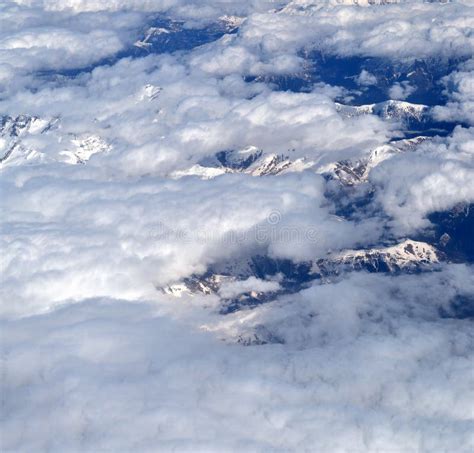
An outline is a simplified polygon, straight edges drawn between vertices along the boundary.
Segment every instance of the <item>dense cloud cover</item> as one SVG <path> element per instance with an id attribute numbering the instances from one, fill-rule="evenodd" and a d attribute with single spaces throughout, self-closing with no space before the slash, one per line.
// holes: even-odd
<path id="1" fill-rule="evenodd" d="M 470 431 L 470 402 L 472 333 L 467 325 L 448 319 L 440 323 L 437 311 L 454 293 L 473 290 L 472 275 L 465 268 L 447 268 L 440 273 L 421 279 L 412 276 L 395 278 L 361 275 L 335 285 L 318 286 L 304 291 L 295 299 L 275 302 L 245 315 L 222 321 L 220 316 L 204 315 L 198 307 L 189 306 L 180 321 L 172 318 L 177 309 L 163 303 L 133 304 L 118 300 L 90 300 L 77 305 L 70 305 L 43 316 L 26 318 L 4 324 L 6 342 L 5 410 L 14 415 L 5 421 L 5 444 L 12 449 L 92 450 L 235 451 L 295 450 L 312 451 L 373 451 L 390 449 L 394 451 L 468 451 Z M 232 344 L 233 337 L 250 335 L 255 326 L 258 334 L 275 335 L 286 343 L 248 347 Z M 196 323 L 201 324 L 201 332 L 196 332 Z"/>
<path id="2" fill-rule="evenodd" d="M 413 231 L 429 224 L 426 217 L 428 213 L 447 210 L 458 203 L 470 204 L 474 202 L 474 129 L 456 128 L 446 142 L 433 142 L 428 145 L 422 145 L 418 153 L 392 159 L 375 168 L 371 176 L 374 182 L 382 186 L 378 196 L 386 212 L 392 216 L 394 227 L 404 233 Z"/>
<path id="3" fill-rule="evenodd" d="M 473 123 L 473 117 L 472 113 L 474 109 L 474 60 L 470 59 L 456 71 L 446 77 L 445 82 L 447 86 L 454 86 L 454 89 L 448 90 L 449 98 L 449 102 L 445 105 L 436 107 L 435 113 L 439 118 L 444 119 L 454 118 L 472 125 Z"/>
<path id="4" fill-rule="evenodd" d="M 474 204 L 474 5 L 468 0 L 448 2 L 401 1 L 363 7 L 339 1 L 57 0 L 8 0 L 0 5 L 1 324 L 2 376 L 1 449 L 7 451 L 370 451 L 469 452 L 472 445 L 472 306 L 474 287 L 472 261 L 450 254 L 449 245 L 458 240 L 440 231 L 432 215 L 445 215 L 453 225 Z M 407 245 L 388 258 L 376 251 L 408 240 L 428 240 L 421 259 Z M 433 87 L 430 106 L 417 105 L 428 82 Z M 403 263 L 420 259 L 423 272 L 404 272 Z M 377 273 L 385 259 L 395 261 L 394 275 Z M 370 97 L 376 87 L 384 102 L 356 103 L 361 96 Z M 353 265 L 328 273 L 330 258 Z M 257 256 L 265 261 L 264 272 L 249 266 Z M 227 269 L 224 278 L 214 269 Z M 188 281 L 205 276 L 191 287 Z"/>

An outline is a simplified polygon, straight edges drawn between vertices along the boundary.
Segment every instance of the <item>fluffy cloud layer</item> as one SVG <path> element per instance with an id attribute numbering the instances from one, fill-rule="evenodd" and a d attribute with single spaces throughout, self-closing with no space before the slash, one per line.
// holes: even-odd
<path id="1" fill-rule="evenodd" d="M 459 303 L 468 309 L 474 297 L 472 265 L 438 264 L 425 274 L 386 276 L 354 272 L 317 280 L 304 289 L 252 308 L 221 315 L 222 300 L 253 292 L 270 294 L 283 288 L 283 274 L 225 282 L 215 294 L 170 298 L 158 288 L 209 270 L 211 265 L 243 262 L 255 255 L 299 263 L 326 257 L 342 250 L 384 246 L 387 238 L 400 242 L 430 227 L 428 214 L 474 202 L 472 83 L 473 21 L 469 1 L 438 4 L 414 1 L 364 8 L 309 1 L 180 1 L 15 0 L 0 5 L 0 128 L 2 216 L 1 240 L 2 413 L 1 423 L 2 447 L 8 451 L 173 451 L 419 451 L 470 452 L 472 334 Z M 428 119 L 463 124 L 443 136 L 399 146 L 389 142 L 408 130 L 402 118 L 378 117 L 373 107 L 345 108 L 355 92 L 318 82 L 303 92 L 277 90 L 269 81 L 303 76 L 312 51 L 339 57 L 374 57 L 396 66 L 415 59 L 454 60 L 443 81 L 447 103 L 433 108 Z M 214 22 L 241 24 L 238 31 L 187 51 L 156 53 L 132 47 L 165 12 L 178 30 L 200 29 Z M 283 174 L 257 177 L 219 164 L 216 152 L 249 149 L 302 165 Z M 402 99 L 410 95 L 412 85 L 400 80 L 386 94 Z M 355 83 L 369 90 L 380 76 L 358 70 Z M 349 187 L 334 176 L 341 167 L 359 182 Z M 212 177 L 182 176 L 207 164 Z M 425 109 L 401 104 L 408 115 Z M 370 163 L 361 174 L 360 162 Z"/>
<path id="2" fill-rule="evenodd" d="M 323 195 L 323 179 L 317 175 L 306 174 L 282 176 L 275 181 L 270 178 L 258 179 L 250 176 L 226 175 L 213 180 L 202 181 L 194 178 L 159 182 L 149 178 L 138 181 L 106 182 L 95 181 L 78 167 L 63 166 L 67 178 L 43 174 L 21 181 L 13 177 L 25 174 L 12 172 L 13 178 L 4 181 L 2 189 L 5 199 L 3 208 L 8 214 L 3 230 L 3 313 L 10 314 L 43 311 L 61 303 L 97 296 L 120 298 L 150 298 L 155 291 L 155 285 L 161 286 L 196 272 L 203 272 L 209 264 L 256 250 L 276 257 L 293 259 L 297 261 L 314 258 L 332 248 L 353 247 L 377 236 L 378 228 L 371 220 L 357 225 L 332 216 Z"/>
<path id="3" fill-rule="evenodd" d="M 466 123 L 470 125 L 474 125 L 474 60 L 471 59 L 451 74 L 444 79 L 447 86 L 447 93 L 449 100 L 447 104 L 443 106 L 437 106 L 434 112 L 437 118 L 445 121 L 455 119 Z"/>
<path id="4" fill-rule="evenodd" d="M 400 234 L 412 233 L 417 230 L 430 225 L 425 215 L 435 212 L 445 211 L 459 204 L 469 205 L 474 202 L 474 155 L 474 129 L 457 128 L 447 142 L 443 141 L 425 144 L 416 154 L 412 154 L 388 160 L 375 169 L 371 175 L 372 181 L 379 187 L 378 198 L 385 210 L 392 218 L 392 227 Z"/>
<path id="5" fill-rule="evenodd" d="M 454 296 L 474 289 L 471 269 L 449 266 L 440 273 L 425 276 L 391 277 L 359 275 L 338 284 L 312 287 L 292 300 L 283 300 L 226 320 L 188 304 L 184 314 L 162 302 L 158 304 L 132 304 L 117 300 L 94 300 L 60 309 L 41 317 L 29 317 L 3 325 L 4 407 L 9 416 L 4 421 L 4 448 L 63 451 L 81 450 L 238 451 L 297 450 L 344 451 L 348 448 L 367 451 L 432 450 L 469 452 L 471 406 L 469 402 L 473 339 L 468 320 L 440 319 L 438 310 Z M 278 343 L 248 347 L 232 344 L 233 337 L 250 338 L 272 338 Z"/>
<path id="6" fill-rule="evenodd" d="M 341 158 L 357 157 L 384 142 L 394 133 L 392 126 L 371 115 L 348 118 L 338 112 L 333 98 L 341 92 L 322 85 L 309 93 L 272 92 L 262 84 L 248 85 L 236 74 L 223 78 L 204 75 L 198 71 L 189 72 L 189 67 L 175 58 L 150 56 L 139 60 L 124 59 L 111 67 L 98 68 L 68 86 L 49 86 L 32 93 L 22 92 L 0 103 L 0 107 L 11 114 L 27 113 L 44 118 L 61 117 L 61 135 L 98 134 L 114 146 L 115 152 L 107 158 L 106 168 L 112 167 L 127 174 L 167 173 L 198 162 L 204 157 L 225 149 L 237 149 L 252 145 L 269 152 L 284 153 L 291 151 L 293 156 L 334 161 Z M 57 135 L 52 133 L 35 138 L 37 148 L 52 158 L 65 149 L 65 142 L 58 143 Z"/>
<path id="7" fill-rule="evenodd" d="M 352 55 L 397 58 L 462 57 L 471 57 L 474 41 L 470 31 L 474 25 L 469 6 L 455 3 L 444 5 L 416 2 L 408 6 L 403 4 L 377 8 L 348 8 L 343 6 L 335 9 L 323 7 L 319 2 L 306 2 L 302 5 L 296 2 L 292 2 L 278 14 L 269 13 L 252 16 L 244 25 L 239 38 L 254 49 L 261 48 L 264 53 L 289 52 L 306 47 L 318 49 L 325 53 L 347 56 Z M 441 10 L 443 19 L 439 20 Z"/>

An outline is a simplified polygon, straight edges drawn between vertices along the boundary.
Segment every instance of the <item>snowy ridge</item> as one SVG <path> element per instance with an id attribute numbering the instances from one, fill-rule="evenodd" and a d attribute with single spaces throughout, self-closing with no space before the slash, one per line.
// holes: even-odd
<path id="1" fill-rule="evenodd" d="M 41 158 L 42 154 L 31 148 L 26 146 L 22 143 L 22 139 L 30 135 L 39 135 L 47 132 L 57 126 L 58 120 L 57 118 L 49 120 L 42 119 L 35 116 L 21 115 L 14 117 L 6 115 L 0 118 L 0 164 L 5 165 L 8 160 L 8 164 L 21 161 Z"/>
<path id="2" fill-rule="evenodd" d="M 206 28 L 196 28 L 188 27 L 184 21 L 180 20 L 172 20 L 165 16 L 161 16 L 156 19 L 155 26 L 148 27 L 143 33 L 142 38 L 134 42 L 133 46 L 151 53 L 155 52 L 159 53 L 181 49 L 192 48 L 212 41 L 228 33 L 233 33 L 245 21 L 245 17 L 225 14 L 216 19 L 212 24 L 208 24 Z"/>
<path id="3" fill-rule="evenodd" d="M 381 163 L 400 153 L 415 151 L 420 144 L 428 140 L 430 137 L 421 136 L 413 138 L 394 141 L 388 144 L 382 145 L 374 149 L 365 157 L 354 162 L 349 160 L 332 163 L 319 169 L 318 172 L 331 178 L 338 180 L 344 185 L 350 186 L 366 182 L 372 169 L 373 169 Z"/>
<path id="4" fill-rule="evenodd" d="M 428 138 L 420 135 L 414 138 L 395 141 L 376 148 L 367 156 L 355 162 L 347 161 L 334 162 L 318 168 L 315 163 L 306 157 L 293 159 L 286 155 L 266 152 L 255 146 L 248 146 L 242 149 L 220 151 L 214 156 L 206 158 L 189 168 L 172 172 L 170 177 L 178 179 L 184 176 L 197 176 L 204 179 L 210 179 L 225 173 L 244 173 L 257 176 L 277 175 L 292 172 L 299 172 L 310 169 L 322 174 L 331 174 L 345 184 L 350 185 L 356 184 L 367 180 L 370 170 L 383 161 L 398 153 L 416 149 L 418 145 Z M 429 114 L 429 107 L 425 105 L 393 100 L 389 100 L 381 103 L 353 106 L 336 103 L 336 109 L 340 115 L 350 118 L 365 115 L 375 115 L 386 121 L 400 121 L 404 123 L 421 122 L 425 120 Z"/>
<path id="5" fill-rule="evenodd" d="M 376 147 L 364 157 L 355 161 L 347 160 L 335 162 L 319 166 L 313 161 L 305 157 L 294 159 L 282 154 L 266 153 L 254 146 L 250 146 L 242 150 L 218 152 L 214 157 L 204 159 L 199 163 L 183 170 L 177 170 L 171 173 L 170 177 L 177 179 L 186 176 L 196 176 L 202 179 L 211 179 L 227 173 L 244 173 L 255 177 L 277 175 L 308 170 L 312 170 L 318 173 L 339 181 L 345 185 L 354 185 L 367 181 L 371 170 L 384 161 L 400 153 L 415 151 L 419 145 L 431 138 L 424 136 L 419 136 L 414 138 L 398 140 Z"/>
<path id="6" fill-rule="evenodd" d="M 429 112 L 429 107 L 422 104 L 415 104 L 403 101 L 393 100 L 390 100 L 379 103 L 356 106 L 352 106 L 336 103 L 336 109 L 345 116 L 350 117 L 372 114 L 376 115 L 385 120 L 399 120 L 406 121 L 411 120 L 422 121 Z"/>
<path id="7" fill-rule="evenodd" d="M 110 151 L 113 147 L 97 134 L 84 134 L 80 136 L 61 132 L 60 118 L 47 119 L 26 115 L 20 115 L 16 117 L 6 116 L 0 117 L 0 162 L 1 166 L 21 165 L 27 162 L 57 161 L 72 164 L 86 163 L 94 154 Z M 45 135 L 45 141 L 33 139 Z"/>
<path id="8" fill-rule="evenodd" d="M 294 160 L 292 160 L 284 155 L 268 154 L 249 168 L 249 173 L 253 176 L 262 176 L 283 174 L 289 172 L 301 172 L 314 166 L 314 162 L 310 161 L 305 158 L 301 158 Z"/>
<path id="9" fill-rule="evenodd" d="M 443 259 L 443 254 L 428 243 L 408 239 L 396 245 L 369 249 L 347 250 L 329 254 L 324 258 L 305 263 L 279 262 L 268 257 L 254 257 L 248 260 L 242 259 L 237 262 L 230 261 L 213 266 L 203 275 L 196 275 L 158 289 L 164 294 L 176 297 L 191 296 L 195 294 L 207 295 L 220 294 L 222 298 L 223 312 L 235 311 L 245 306 L 254 306 L 273 299 L 282 294 L 298 292 L 312 281 L 324 278 L 324 282 L 330 282 L 332 277 L 344 272 L 361 271 L 392 273 L 404 272 L 409 273 L 429 270 Z M 226 295 L 223 289 L 227 285 L 234 285 L 237 290 L 229 297 L 222 297 Z M 278 282 L 278 285 L 262 292 L 262 283 Z M 244 286 L 242 282 L 249 282 Z"/>
<path id="10" fill-rule="evenodd" d="M 242 173 L 257 177 L 263 176 L 278 175 L 294 172 L 300 172 L 311 169 L 316 172 L 338 180 L 345 185 L 352 185 L 367 181 L 370 171 L 382 162 L 402 152 L 414 151 L 421 144 L 430 137 L 420 136 L 415 138 L 398 140 L 375 148 L 365 157 L 353 162 L 349 160 L 330 163 L 320 167 L 313 161 L 305 157 L 294 159 L 282 154 L 266 153 L 253 146 L 241 150 L 221 152 L 211 158 L 205 159 L 200 163 L 183 170 L 177 170 L 171 173 L 170 177 L 177 179 L 186 176 L 196 176 L 203 179 L 211 179 L 226 173 Z"/>
<path id="11" fill-rule="evenodd" d="M 326 273 L 329 269 L 327 265 L 333 266 L 334 269 L 340 266 L 345 270 L 358 270 L 365 269 L 373 271 L 397 272 L 401 270 L 407 271 L 414 270 L 419 270 L 424 267 L 440 262 L 440 254 L 434 247 L 427 243 L 415 241 L 407 239 L 403 242 L 393 246 L 363 250 L 349 250 L 331 255 L 327 260 L 317 262 L 322 268 L 322 273 Z"/>
<path id="12" fill-rule="evenodd" d="M 81 138 L 75 138 L 71 140 L 71 142 L 75 149 L 72 151 L 63 151 L 59 153 L 65 157 L 67 163 L 74 164 L 84 163 L 90 159 L 92 155 L 99 153 L 111 151 L 112 147 L 100 137 L 96 135 L 87 136 L 87 135 Z"/>
<path id="13" fill-rule="evenodd" d="M 232 15 L 224 15 L 219 18 L 219 19 L 224 25 L 227 30 L 230 31 L 234 30 L 242 25 L 242 24 L 245 20 L 245 17 L 243 17 Z"/>
<path id="14" fill-rule="evenodd" d="M 134 45 L 135 46 L 139 48 L 146 49 L 148 50 L 152 45 L 153 44 L 149 41 L 155 36 L 157 36 L 163 34 L 170 34 L 171 32 L 170 30 L 162 27 L 150 27 L 147 31 L 144 38 L 135 42 Z"/>
<path id="15" fill-rule="evenodd" d="M 301 172 L 314 166 L 315 163 L 305 158 L 300 158 L 293 160 L 282 154 L 266 153 L 254 146 L 249 146 L 241 150 L 221 151 L 211 158 L 207 158 L 195 165 L 187 169 L 174 171 L 170 176 L 177 179 L 186 176 L 197 176 L 203 179 L 210 179 L 225 173 L 244 173 L 253 176 L 266 176 L 283 174 L 289 172 Z"/>

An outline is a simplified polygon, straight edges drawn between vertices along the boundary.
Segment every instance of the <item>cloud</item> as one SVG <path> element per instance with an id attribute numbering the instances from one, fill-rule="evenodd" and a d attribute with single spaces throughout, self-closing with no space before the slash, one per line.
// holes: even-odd
<path id="1" fill-rule="evenodd" d="M 356 81 L 359 85 L 366 86 L 375 85 L 377 82 L 377 77 L 365 70 L 362 70 L 358 77 Z"/>
<path id="2" fill-rule="evenodd" d="M 422 3 L 386 5 L 382 8 L 332 7 L 328 7 L 316 2 L 292 2 L 279 13 L 254 14 L 243 24 L 240 34 L 240 42 L 248 42 L 253 49 L 261 48 L 263 52 L 287 52 L 302 48 L 319 50 L 326 54 L 345 56 L 368 56 L 397 59 L 409 59 L 435 57 L 439 58 L 470 57 L 474 43 L 469 31 L 473 25 L 470 14 L 466 14 L 470 6 L 453 3 L 442 5 L 435 3 Z"/>
<path id="3" fill-rule="evenodd" d="M 3 444 L 6 449 L 95 450 L 135 449 L 228 451 L 308 448 L 329 451 L 350 447 L 367 451 L 420 448 L 421 452 L 436 449 L 466 451 L 469 446 L 469 395 L 472 346 L 469 321 L 439 318 L 438 307 L 449 302 L 451 296 L 473 290 L 472 271 L 462 266 L 448 266 L 440 273 L 422 276 L 388 277 L 360 274 L 333 285 L 314 286 L 294 298 L 223 317 L 179 301 L 182 313 L 177 319 L 176 305 L 132 303 L 116 300 L 90 300 L 46 314 L 2 323 L 4 409 L 9 415 L 3 422 Z M 245 337 L 254 326 L 257 336 L 286 342 L 255 346 L 232 344 L 240 336 Z M 174 319 L 167 314 L 167 309 L 176 314 Z"/>
<path id="4" fill-rule="evenodd" d="M 74 14 L 70 11 L 54 11 L 46 12 L 39 8 L 38 3 L 28 6 L 20 6 L 8 1 L 0 11 L 2 26 L 0 33 L 0 68 L 4 68 L 0 73 L 0 91 L 2 99 L 26 88 L 35 90 L 49 79 L 45 75 L 55 76 L 57 71 L 80 70 L 113 57 L 119 52 L 131 46 L 147 19 L 143 13 L 133 11 Z"/>
<path id="5" fill-rule="evenodd" d="M 455 120 L 464 122 L 470 125 L 474 125 L 474 60 L 470 60 L 455 71 L 445 78 L 445 83 L 449 88 L 446 90 L 449 97 L 447 104 L 442 106 L 436 106 L 434 109 L 434 114 L 436 118 L 442 121 L 450 121 Z"/>
<path id="6" fill-rule="evenodd" d="M 371 57 L 395 66 L 411 59 L 466 60 L 474 49 L 472 15 L 468 3 L 439 4 L 418 2 L 363 8 L 315 2 L 220 1 L 18 0 L 0 6 L 0 150 L 14 149 L 2 164 L 1 292 L 3 445 L 7 450 L 262 451 L 345 451 L 349 447 L 361 451 L 416 450 L 468 451 L 472 334 L 456 303 L 470 304 L 474 296 L 472 266 L 439 263 L 424 274 L 384 276 L 354 271 L 307 283 L 304 290 L 270 300 L 283 285 L 279 279 L 250 278 L 223 283 L 217 295 L 185 295 L 177 301 L 157 289 L 211 269 L 214 264 L 237 263 L 254 256 L 296 262 L 316 261 L 347 249 L 386 248 L 386 238 L 404 240 L 431 226 L 426 216 L 474 201 L 474 130 L 459 126 L 446 136 L 388 147 L 399 126 L 369 113 L 371 108 L 343 109 L 340 98 L 350 102 L 350 93 L 340 87 L 314 83 L 306 92 L 279 91 L 268 81 L 304 76 L 311 52 L 342 57 Z M 175 27 L 200 29 L 225 14 L 238 14 L 239 31 L 186 51 L 159 54 L 132 52 L 132 45 L 164 12 Z M 256 177 L 219 167 L 214 178 L 175 177 L 223 152 L 248 149 L 305 163 L 298 172 Z M 448 104 L 433 108 L 437 119 L 471 123 L 471 62 L 465 61 L 445 79 Z M 369 180 L 350 187 L 323 172 L 338 162 L 345 165 L 371 155 Z M 266 293 L 268 303 L 221 315 L 223 300 L 254 291 Z M 408 96 L 412 86 L 398 82 L 389 92 L 396 99 Z M 378 81 L 365 69 L 355 80 L 363 89 Z"/>
<path id="7" fill-rule="evenodd" d="M 12 35 L 0 41 L 0 49 L 5 56 L 3 60 L 12 61 L 20 66 L 26 64 L 29 70 L 46 68 L 53 69 L 68 67 L 80 67 L 114 54 L 123 48 L 122 44 L 114 33 L 106 31 L 96 31 L 86 34 L 74 33 L 61 29 L 44 29 L 29 33 L 22 32 L 16 35 Z"/>
<path id="8" fill-rule="evenodd" d="M 49 11 L 73 10 L 75 13 L 84 12 L 118 11 L 127 9 L 134 10 L 136 9 L 144 11 L 156 11 L 165 10 L 181 2 L 174 0 L 164 0 L 158 1 L 147 0 L 143 1 L 113 0 L 105 3 L 98 0 L 13 0 L 18 4 L 32 7 L 39 7 Z"/>
<path id="9" fill-rule="evenodd" d="M 3 257 L 2 312 L 9 315 L 44 311 L 60 304 L 90 297 L 104 297 L 138 299 L 150 298 L 155 288 L 205 270 L 210 264 L 257 250 L 278 257 L 301 261 L 324 255 L 327 250 L 355 246 L 378 234 L 378 227 L 372 221 L 356 223 L 344 221 L 332 215 L 324 195 L 323 177 L 310 173 L 283 175 L 275 181 L 270 178 L 257 178 L 247 175 L 224 175 L 212 180 L 184 178 L 175 181 L 146 178 L 111 182 L 91 179 L 97 175 L 93 167 L 89 171 L 83 167 L 58 164 L 51 174 L 40 174 L 35 167 L 12 169 L 2 183 L 4 200 Z M 31 178 L 24 177 L 29 170 Z M 10 305 L 9 300 L 19 301 Z"/>
<path id="10" fill-rule="evenodd" d="M 252 292 L 261 293 L 277 291 L 281 288 L 277 281 L 268 281 L 260 279 L 253 277 L 249 277 L 248 279 L 240 281 L 234 281 L 224 282 L 221 286 L 219 290 L 219 295 L 224 298 L 232 298 L 244 293 L 248 293 Z"/>
<path id="11" fill-rule="evenodd" d="M 474 151 L 473 144 L 473 128 L 465 129 L 458 127 L 448 139 L 422 145 L 417 153 L 398 156 L 383 162 L 371 172 L 370 179 L 377 187 L 377 199 L 382 205 L 386 213 L 392 217 L 392 227 L 400 234 L 412 233 L 420 229 L 429 227 L 430 223 L 426 217 L 429 213 L 448 210 L 459 204 L 468 204 L 474 202 L 474 189 L 473 180 L 474 172 L 472 156 Z"/>
<path id="12" fill-rule="evenodd" d="M 411 85 L 407 82 L 398 83 L 397 81 L 389 90 L 389 95 L 391 99 L 399 100 L 403 100 L 410 96 L 416 89 Z"/>
<path id="13" fill-rule="evenodd" d="M 104 166 L 100 160 L 95 161 L 101 168 L 110 169 L 130 175 L 157 174 L 165 175 L 177 170 L 182 170 L 217 152 L 228 149 L 240 149 L 252 145 L 269 152 L 329 161 L 358 156 L 383 143 L 394 134 L 393 126 L 372 115 L 346 117 L 339 112 L 333 98 L 341 92 L 318 85 L 312 93 L 271 92 L 264 84 L 246 84 L 238 74 L 212 77 L 197 70 L 191 70 L 176 57 L 165 55 L 134 59 L 123 59 L 113 66 L 98 67 L 69 85 L 47 86 L 32 93 L 22 92 L 0 103 L 0 108 L 12 115 L 26 112 L 46 119 L 61 117 L 61 127 L 57 132 L 35 137 L 37 149 L 55 160 L 61 151 L 69 151 L 67 136 L 98 135 L 114 147 L 113 155 Z M 144 86 L 163 87 L 157 96 L 143 97 Z"/>

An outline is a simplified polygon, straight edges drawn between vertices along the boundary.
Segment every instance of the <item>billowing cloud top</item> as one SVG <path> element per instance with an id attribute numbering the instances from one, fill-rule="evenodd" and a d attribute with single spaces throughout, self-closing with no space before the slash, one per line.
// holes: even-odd
<path id="1" fill-rule="evenodd" d="M 0 429 L 4 451 L 421 451 L 470 452 L 472 337 L 469 321 L 473 314 L 474 94 L 474 6 L 471 1 L 357 1 L 79 0 L 6 0 L 0 7 L 1 298 L 3 415 Z"/>

